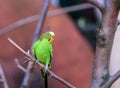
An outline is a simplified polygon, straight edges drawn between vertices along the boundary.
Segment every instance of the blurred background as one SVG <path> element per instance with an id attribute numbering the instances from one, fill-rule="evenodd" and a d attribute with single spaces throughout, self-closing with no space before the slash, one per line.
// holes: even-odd
<path id="1" fill-rule="evenodd" d="M 48 13 L 52 12 L 52 15 L 48 15 L 46 19 L 43 27 L 42 32 L 46 31 L 47 27 L 51 27 L 50 28 L 51 31 L 55 32 L 55 40 L 53 44 L 54 52 L 52 53 L 54 53 L 52 61 L 52 71 L 69 82 L 74 85 L 78 88 L 87 88 L 89 87 L 92 75 L 92 68 L 94 55 L 95 47 L 96 43 L 95 30 L 100 21 L 100 14 L 98 10 L 90 4 L 86 4 L 86 0 L 51 0 L 51 4 L 50 4 Z M 22 82 L 24 76 L 24 72 L 19 69 L 16 65 L 14 59 L 17 58 L 20 62 L 22 66 L 27 67 L 27 63 L 23 64 L 25 60 L 25 56 L 18 50 L 12 45 L 8 42 L 7 38 L 9 37 L 11 38 L 26 51 L 30 49 L 31 49 L 32 42 L 33 38 L 33 34 L 35 30 L 37 22 L 37 21 L 30 22 L 30 23 L 17 28 L 13 29 L 9 31 L 5 31 L 3 28 L 21 19 L 32 16 L 37 15 L 38 15 L 41 8 L 44 0 L 34 0 L 36 1 L 30 0 L 0 0 L 0 64 L 2 65 L 5 75 L 7 79 L 7 82 L 10 88 L 19 88 Z M 30 88 L 44 88 L 44 84 L 43 79 L 41 76 L 39 67 L 36 64 L 32 77 L 32 83 L 30 84 Z M 56 80 L 50 78 L 49 81 L 49 88 L 68 88 Z M 61 7 L 63 12 L 59 13 L 55 12 L 57 9 L 61 9 Z M 1 82 L 0 84 L 0 88 L 4 88 Z"/>

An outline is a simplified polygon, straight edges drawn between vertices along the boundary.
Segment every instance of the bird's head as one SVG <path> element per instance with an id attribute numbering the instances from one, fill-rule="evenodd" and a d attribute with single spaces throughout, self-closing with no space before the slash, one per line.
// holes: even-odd
<path id="1" fill-rule="evenodd" d="M 46 39 L 48 43 L 52 44 L 53 41 L 55 36 L 54 32 L 50 31 L 43 33 L 40 38 L 40 40 Z"/>

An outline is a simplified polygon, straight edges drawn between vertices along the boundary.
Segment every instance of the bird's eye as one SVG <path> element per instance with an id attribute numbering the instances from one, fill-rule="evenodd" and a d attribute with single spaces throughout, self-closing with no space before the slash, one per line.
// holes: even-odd
<path id="1" fill-rule="evenodd" d="M 50 39 L 52 38 L 48 38 L 48 41 L 52 40 Z"/>

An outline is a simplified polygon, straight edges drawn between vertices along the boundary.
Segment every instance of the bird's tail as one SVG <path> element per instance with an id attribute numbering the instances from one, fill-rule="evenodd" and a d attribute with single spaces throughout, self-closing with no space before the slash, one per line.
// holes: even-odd
<path id="1" fill-rule="evenodd" d="M 48 88 L 48 78 L 49 74 L 47 70 L 44 70 L 47 68 L 41 68 L 41 73 L 44 78 L 44 80 L 45 88 Z M 52 68 L 50 67 L 49 65 L 48 69 Z"/>
<path id="2" fill-rule="evenodd" d="M 41 73 L 44 78 L 46 78 L 44 77 L 49 75 L 49 73 L 48 72 L 43 69 L 45 68 L 41 68 Z"/>
<path id="3" fill-rule="evenodd" d="M 46 70 L 49 69 L 50 71 L 51 67 L 49 64 L 49 66 L 45 66 L 45 69 L 43 66 L 41 69 L 41 73 L 44 78 L 46 75 L 49 76 L 49 72 Z"/>
<path id="4" fill-rule="evenodd" d="M 48 75 L 46 73 L 44 79 L 45 88 L 48 88 Z"/>

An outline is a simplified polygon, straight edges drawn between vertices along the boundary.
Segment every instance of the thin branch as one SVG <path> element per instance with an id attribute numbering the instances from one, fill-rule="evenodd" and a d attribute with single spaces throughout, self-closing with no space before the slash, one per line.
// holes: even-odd
<path id="1" fill-rule="evenodd" d="M 30 74 L 31 66 L 33 67 L 34 66 L 30 64 L 33 62 L 29 63 L 27 68 L 26 73 L 28 75 L 24 76 L 26 77 L 24 81 L 23 79 L 23 82 L 21 86 L 21 88 L 25 88 L 27 85 L 28 87 Z M 19 49 L 22 53 L 26 55 L 27 54 L 29 58 L 33 58 L 34 59 L 31 55 L 26 52 L 21 48 L 14 42 L 9 38 L 8 39 L 9 41 Z"/>
<path id="2" fill-rule="evenodd" d="M 0 30 L 0 35 L 2 35 L 6 33 L 15 29 L 16 28 L 20 27 L 24 25 L 38 20 L 39 16 L 40 15 L 35 15 L 33 16 L 29 16 L 31 17 L 24 18 L 13 23 L 1 29 Z M 66 7 L 59 9 L 58 9 L 51 11 L 48 12 L 47 16 L 54 16 L 69 12 L 71 12 L 79 10 L 83 10 L 91 8 L 95 7 L 94 6 L 87 3 L 84 4 L 83 4 L 72 6 Z"/>
<path id="3" fill-rule="evenodd" d="M 92 4 L 98 8 L 100 8 L 98 9 L 102 11 L 101 12 L 104 10 L 105 6 L 105 1 L 103 0 L 87 0 L 88 2 Z"/>
<path id="4" fill-rule="evenodd" d="M 114 75 L 109 78 L 109 79 L 102 88 L 110 88 L 110 87 L 116 80 L 120 78 L 120 70 L 118 71 L 114 74 Z"/>
<path id="5" fill-rule="evenodd" d="M 52 78 L 53 78 L 59 81 L 65 85 L 70 88 L 76 88 L 74 86 L 66 81 L 60 77 L 56 75 L 56 74 L 49 70 L 47 71 L 51 74 Z M 18 49 L 25 55 L 31 59 L 31 60 L 35 61 L 36 59 L 26 52 L 15 43 L 12 39 L 8 38 L 9 42 L 12 44 Z M 38 65 L 42 67 L 44 67 L 44 65 L 43 65 L 39 62 L 38 61 Z"/>
<path id="6" fill-rule="evenodd" d="M 70 88 L 77 88 L 71 84 L 70 83 L 66 81 L 62 78 L 56 75 L 56 74 L 49 70 L 49 74 L 50 73 L 52 78 L 57 80 Z"/>
<path id="7" fill-rule="evenodd" d="M 65 13 L 77 11 L 80 10 L 78 11 L 83 10 L 89 9 L 94 7 L 96 7 L 88 3 L 82 3 L 84 4 L 73 5 L 75 6 L 70 6 L 58 9 L 51 11 L 49 11 L 47 16 L 54 16 L 59 15 Z"/>
<path id="8" fill-rule="evenodd" d="M 32 75 L 34 65 L 33 62 L 29 62 L 27 67 L 23 81 L 20 87 L 21 88 L 29 88 L 29 86 L 31 82 L 31 73 Z"/>
<path id="9" fill-rule="evenodd" d="M 44 0 L 44 3 L 42 9 L 41 8 L 40 13 L 38 18 L 38 22 L 33 36 L 34 38 L 33 39 L 33 43 L 32 44 L 38 39 L 40 31 L 41 31 L 46 17 L 49 5 L 50 0 Z"/>
<path id="10" fill-rule="evenodd" d="M 24 72 L 26 72 L 26 69 L 22 66 L 20 64 L 17 58 L 16 60 L 15 58 L 15 62 L 18 68 L 22 70 Z"/>
<path id="11" fill-rule="evenodd" d="M 9 88 L 4 74 L 1 64 L 0 66 L 0 74 L 3 84 L 4 88 Z"/>
<path id="12" fill-rule="evenodd" d="M 36 16 L 31 16 L 17 21 L 1 29 L 0 30 L 0 35 L 2 35 L 14 29 L 22 26 L 26 24 L 26 23 L 30 23 L 37 20 L 38 19 L 38 15 L 34 15 Z"/>

